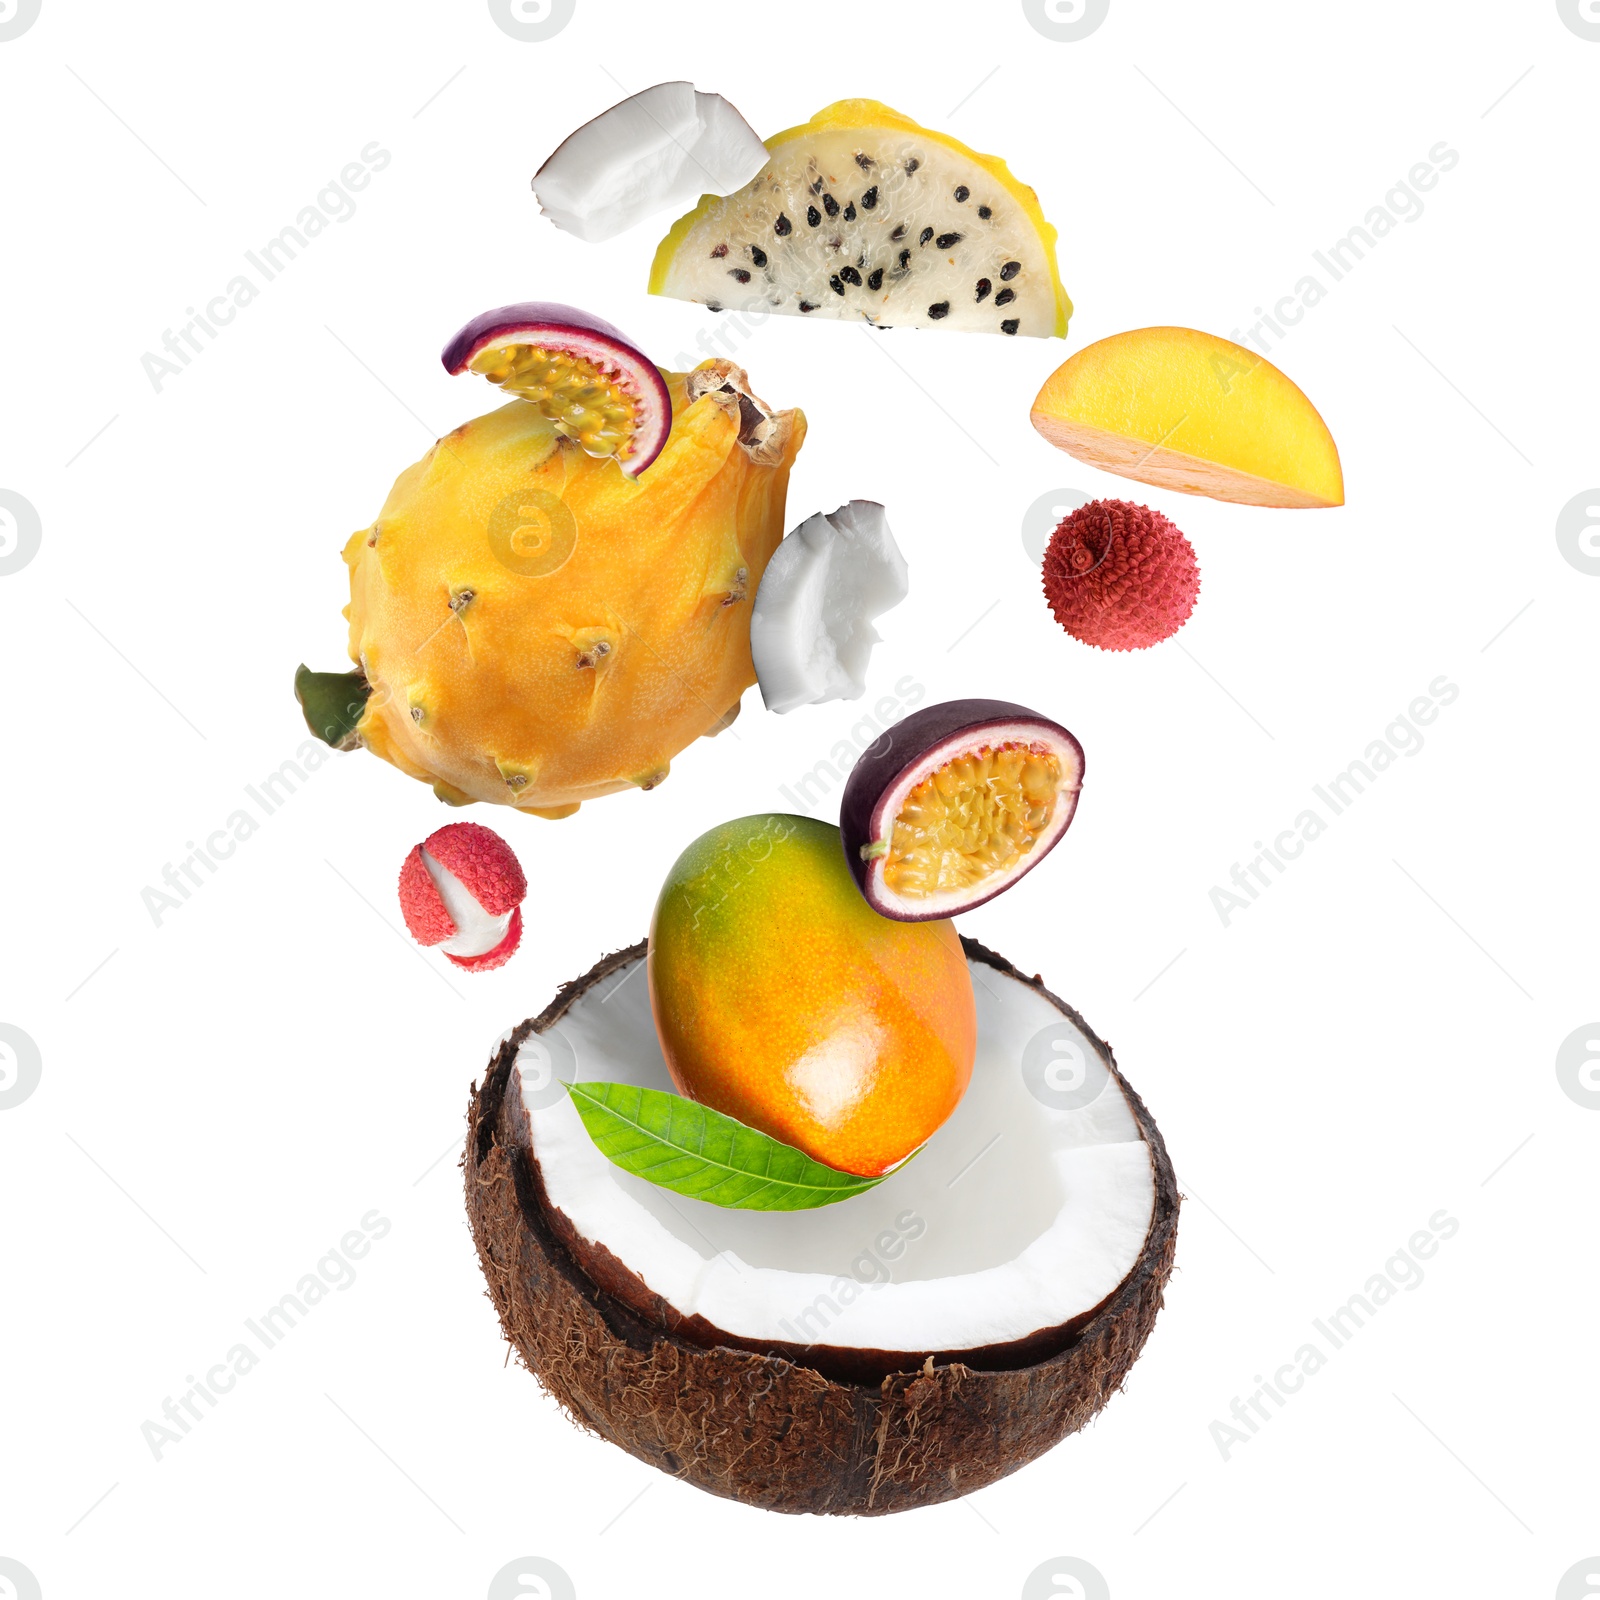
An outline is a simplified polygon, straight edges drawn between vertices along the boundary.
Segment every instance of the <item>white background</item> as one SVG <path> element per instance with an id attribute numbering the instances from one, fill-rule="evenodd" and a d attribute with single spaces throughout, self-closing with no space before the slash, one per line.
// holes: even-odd
<path id="1" fill-rule="evenodd" d="M 1119 0 L 1091 38 L 1051 43 L 1011 3 L 799 10 L 578 2 L 574 21 L 544 44 L 511 39 L 484 6 L 45 3 L 37 23 L 0 47 L 4 264 L 0 484 L 38 509 L 42 550 L 0 582 L 6 852 L 2 1021 L 37 1042 L 42 1082 L 0 1118 L 0 1554 L 30 1570 L 44 1596 L 480 1595 L 514 1557 L 556 1561 L 582 1596 L 1013 1596 L 1052 1557 L 1092 1562 L 1114 1596 L 1552 1595 L 1572 1565 L 1595 1555 L 1597 1113 L 1561 1090 L 1556 1050 L 1600 1013 L 1594 933 L 1596 578 L 1562 559 L 1558 512 L 1597 482 L 1594 121 L 1600 48 L 1564 24 L 1555 2 L 1286 6 L 1274 0 Z M 1061 229 L 1061 271 L 1077 306 L 1067 345 L 772 320 L 736 350 L 761 394 L 810 417 L 789 522 L 853 496 L 883 499 L 912 570 L 912 598 L 885 620 L 871 696 L 910 673 L 930 697 L 1018 697 L 1072 726 L 1089 755 L 1079 819 L 1046 871 L 961 924 L 1069 997 L 1108 1038 L 1162 1126 L 1188 1197 L 1168 1304 L 1126 1388 L 1089 1431 L 972 1500 L 872 1522 L 775 1516 L 711 1498 L 577 1432 L 503 1348 L 466 1229 L 456 1162 L 468 1092 L 495 1038 L 603 952 L 642 936 L 661 874 L 689 838 L 720 819 L 769 809 L 860 717 L 847 704 L 772 717 L 752 690 L 734 735 L 686 751 L 663 789 L 602 800 L 561 824 L 494 813 L 532 878 L 525 949 L 497 975 L 458 975 L 401 937 L 393 884 L 406 850 L 453 814 L 371 757 L 332 758 L 159 928 L 140 896 L 303 743 L 292 669 L 343 665 L 341 544 L 433 437 L 496 401 L 437 362 L 447 335 L 480 308 L 534 296 L 587 305 L 668 361 L 717 319 L 642 292 L 656 226 L 590 248 L 541 222 L 527 180 L 560 136 L 625 92 L 677 75 L 728 94 L 763 134 L 865 93 L 1007 159 Z M 1131 326 L 1247 327 L 1443 140 L 1461 160 L 1275 352 L 1338 436 L 1350 505 L 1318 514 L 1245 509 L 1123 484 L 1050 449 L 1026 423 L 1034 390 L 1070 349 Z M 1204 594 L 1178 640 L 1130 659 L 1079 647 L 1047 615 L 1019 530 L 1038 496 L 1061 488 L 1147 500 L 1172 515 L 1199 550 Z M 158 1463 L 139 1430 L 373 1208 L 393 1223 L 348 1290 L 331 1296 Z M 1258 1435 L 1223 1459 L 1209 1429 L 1442 1208 L 1460 1232 Z M 373 140 L 393 159 L 327 231 L 158 394 L 140 362 Z M 1460 696 L 1284 876 L 1225 928 L 1208 897 L 1443 674 Z"/>

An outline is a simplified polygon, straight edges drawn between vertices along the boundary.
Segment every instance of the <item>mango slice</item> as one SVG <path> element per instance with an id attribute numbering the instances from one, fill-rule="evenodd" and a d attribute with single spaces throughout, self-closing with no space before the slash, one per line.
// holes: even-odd
<path id="1" fill-rule="evenodd" d="M 1128 479 L 1230 502 L 1282 508 L 1323 508 L 1344 504 L 1343 474 L 1335 441 L 1313 404 L 1285 374 L 1259 354 L 1216 336 L 1181 327 L 1153 327 L 1110 336 L 1076 353 L 1048 379 L 1032 405 L 1032 424 L 1051 443 L 1079 459 Z"/>

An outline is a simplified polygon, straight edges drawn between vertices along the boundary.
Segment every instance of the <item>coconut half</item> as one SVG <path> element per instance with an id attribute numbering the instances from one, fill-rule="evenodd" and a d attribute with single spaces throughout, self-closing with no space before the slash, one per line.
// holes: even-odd
<path id="1" fill-rule="evenodd" d="M 964 940 L 977 995 L 979 1040 L 972 1085 L 956 1112 L 916 1156 L 865 1195 L 814 1212 L 732 1212 L 662 1190 L 615 1167 L 595 1149 L 561 1084 L 607 1078 L 671 1089 L 649 1011 L 643 943 L 606 959 L 505 1039 L 471 1105 L 465 1166 L 468 1208 L 486 1277 L 506 1335 L 529 1367 L 580 1423 L 643 1460 L 710 1491 L 775 1510 L 875 1515 L 961 1496 L 1017 1469 L 1086 1423 L 1120 1385 L 1151 1329 L 1172 1264 L 1179 1198 L 1160 1133 L 1103 1044 L 1073 1010 L 974 941 Z"/>
<path id="2" fill-rule="evenodd" d="M 704 194 L 724 195 L 750 182 L 769 159 L 762 141 L 731 103 L 719 95 L 697 91 L 692 83 L 676 81 L 654 85 L 615 105 L 573 132 L 544 163 L 531 183 L 542 210 L 555 225 L 590 242 L 606 241 L 653 215 L 694 201 Z"/>

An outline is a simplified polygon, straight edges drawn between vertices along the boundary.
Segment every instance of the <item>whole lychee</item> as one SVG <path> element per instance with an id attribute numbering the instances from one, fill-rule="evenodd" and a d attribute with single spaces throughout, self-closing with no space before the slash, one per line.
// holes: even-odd
<path id="1" fill-rule="evenodd" d="M 453 823 L 438 830 L 409 852 L 399 878 L 399 901 L 408 930 L 419 945 L 438 946 L 451 962 L 464 970 L 487 971 L 503 965 L 519 946 L 522 929 L 520 905 L 526 894 L 526 877 L 511 847 L 493 830 L 475 823 Z"/>
<path id="2" fill-rule="evenodd" d="M 1192 547 L 1182 532 L 1161 513 L 1133 502 L 1100 499 L 1079 507 L 1058 524 L 1043 559 L 1043 587 L 1049 606 L 1065 630 L 1080 641 L 1111 652 L 1149 648 L 1176 633 L 1190 616 L 1200 589 L 1199 566 Z"/>

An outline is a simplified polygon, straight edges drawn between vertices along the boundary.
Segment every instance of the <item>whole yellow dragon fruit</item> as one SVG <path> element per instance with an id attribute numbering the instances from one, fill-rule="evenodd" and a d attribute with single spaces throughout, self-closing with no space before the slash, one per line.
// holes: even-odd
<path id="1" fill-rule="evenodd" d="M 343 749 L 363 745 L 456 805 L 485 800 L 552 818 L 570 815 L 582 801 L 629 788 L 653 789 L 686 744 L 729 725 L 755 676 L 750 649 L 750 610 L 761 575 L 783 535 L 787 479 L 806 430 L 800 411 L 773 412 L 750 393 L 744 372 L 724 360 L 636 383 L 625 363 L 610 371 L 590 353 L 564 361 L 502 342 L 460 359 L 522 397 L 455 430 L 398 478 L 374 525 L 352 537 L 343 551 L 350 574 L 349 653 L 360 669 L 346 676 L 299 671 L 296 688 L 312 730 Z M 658 441 L 630 431 L 662 382 Z"/>

